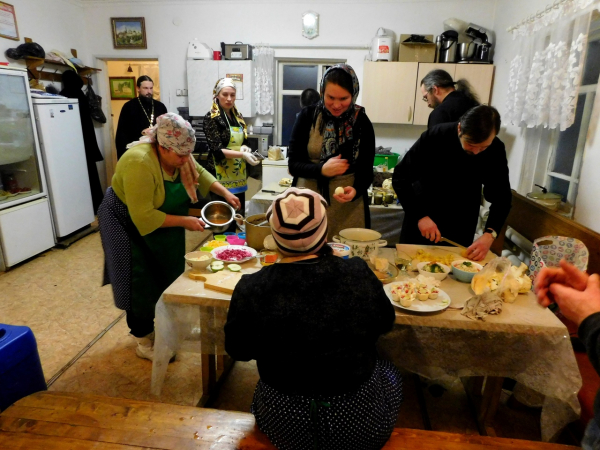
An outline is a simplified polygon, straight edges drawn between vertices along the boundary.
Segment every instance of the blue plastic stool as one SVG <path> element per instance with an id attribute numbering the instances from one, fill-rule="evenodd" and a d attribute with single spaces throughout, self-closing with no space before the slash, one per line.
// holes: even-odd
<path id="1" fill-rule="evenodd" d="M 0 323 L 0 412 L 20 399 L 33 393 L 47 389 L 35 338 L 30 328 L 23 326 L 13 326 Z"/>

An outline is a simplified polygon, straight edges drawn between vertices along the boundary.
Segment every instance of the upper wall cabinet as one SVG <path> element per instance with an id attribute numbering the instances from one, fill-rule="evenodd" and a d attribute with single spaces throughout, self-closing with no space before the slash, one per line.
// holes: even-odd
<path id="1" fill-rule="evenodd" d="M 413 123 L 415 96 L 415 88 L 414 81 L 417 75 L 419 63 L 391 62 L 380 63 L 376 62 L 365 62 L 364 69 L 362 103 L 370 120 L 374 123 L 409 124 Z M 401 80 L 408 80 L 402 83 Z"/>
<path id="2" fill-rule="evenodd" d="M 254 81 L 252 60 L 187 60 L 188 103 L 190 116 L 204 116 L 210 109 L 212 104 L 213 90 L 216 83 L 220 78 L 228 77 L 233 78 L 236 84 L 236 100 L 235 104 L 239 112 L 245 117 L 255 117 L 255 105 L 253 99 L 253 93 Z"/>
<path id="3" fill-rule="evenodd" d="M 426 125 L 431 110 L 423 100 L 420 88 L 420 82 L 427 73 L 435 69 L 442 69 L 447 71 L 455 81 L 459 79 L 466 79 L 471 85 L 474 91 L 478 96 L 481 103 L 488 104 L 490 100 L 494 69 L 494 65 L 484 64 L 449 64 L 398 62 L 365 62 L 363 82 L 363 104 L 370 119 L 375 123 L 384 123 Z"/>

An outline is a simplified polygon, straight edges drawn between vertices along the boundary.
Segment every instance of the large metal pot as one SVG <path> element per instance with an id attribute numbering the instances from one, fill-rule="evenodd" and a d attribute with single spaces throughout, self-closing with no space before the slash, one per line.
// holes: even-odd
<path id="1" fill-rule="evenodd" d="M 202 208 L 201 213 L 202 219 L 207 225 L 204 229 L 209 229 L 215 233 L 221 233 L 227 230 L 234 219 L 235 211 L 229 204 L 221 201 L 213 201 L 208 203 Z"/>
<path id="2" fill-rule="evenodd" d="M 247 245 L 258 251 L 262 250 L 264 248 L 264 244 L 263 244 L 265 237 L 272 234 L 271 228 L 268 222 L 265 223 L 266 219 L 266 214 L 255 214 L 247 217 L 244 222 L 246 233 L 246 239 Z"/>

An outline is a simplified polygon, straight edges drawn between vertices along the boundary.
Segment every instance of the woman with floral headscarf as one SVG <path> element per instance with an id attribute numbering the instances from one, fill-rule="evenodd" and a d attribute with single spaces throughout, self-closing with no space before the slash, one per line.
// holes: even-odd
<path id="1" fill-rule="evenodd" d="M 189 215 L 190 205 L 198 201 L 196 189 L 204 196 L 211 192 L 221 196 L 235 208 L 239 208 L 239 200 L 222 186 L 213 176 L 196 162 L 191 155 L 195 145 L 195 132 L 189 123 L 175 113 L 167 113 L 157 118 L 156 125 L 144 131 L 145 136 L 127 146 L 128 150 L 118 161 L 115 173 L 98 212 L 101 237 L 106 259 L 105 280 L 112 284 L 116 307 L 127 311 L 127 323 L 138 344 L 136 353 L 140 358 L 153 359 L 154 317 L 155 305 L 163 291 L 184 271 L 185 230 L 203 231 L 205 224 L 200 218 Z"/>
<path id="2" fill-rule="evenodd" d="M 252 154 L 252 150 L 247 145 L 247 127 L 242 115 L 235 106 L 236 92 L 236 86 L 231 78 L 223 78 L 217 81 L 213 90 L 213 101 L 211 109 L 206 115 L 204 121 L 204 130 L 208 144 L 208 153 L 207 168 L 221 184 L 240 199 L 241 205 L 240 214 L 244 215 L 245 193 L 247 189 L 247 179 L 246 162 L 253 166 L 259 164 L 259 160 Z"/>
<path id="3" fill-rule="evenodd" d="M 328 215 L 330 236 L 338 234 L 340 230 L 347 228 L 370 228 L 370 218 L 367 191 L 373 180 L 373 164 L 375 153 L 375 137 L 373 127 L 363 108 L 355 103 L 359 92 L 359 83 L 354 71 L 351 67 L 345 64 L 338 64 L 328 69 L 323 76 L 320 88 L 320 101 L 315 105 L 304 108 L 297 118 L 290 139 L 288 153 L 290 174 L 294 177 L 293 186 L 307 187 L 321 194 L 329 204 Z M 343 187 L 343 194 L 334 194 L 337 187 Z"/>

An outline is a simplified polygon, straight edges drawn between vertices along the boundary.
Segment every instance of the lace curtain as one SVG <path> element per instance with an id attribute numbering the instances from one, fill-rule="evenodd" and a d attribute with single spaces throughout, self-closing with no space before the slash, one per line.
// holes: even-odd
<path id="1" fill-rule="evenodd" d="M 589 26 L 594 3 L 599 4 L 598 0 L 566 0 L 553 5 L 540 17 L 519 25 L 512 30 L 513 38 L 523 40 L 520 51 L 511 62 L 510 67 L 505 118 L 513 124 L 530 128 L 541 126 L 552 129 L 558 128 L 563 131 L 573 124 L 586 50 Z"/>
<path id="2" fill-rule="evenodd" d="M 273 78 L 274 50 L 267 46 L 259 46 L 253 48 L 253 58 L 255 65 L 255 87 L 255 101 L 257 114 L 264 115 L 274 114 L 274 95 Z"/>

